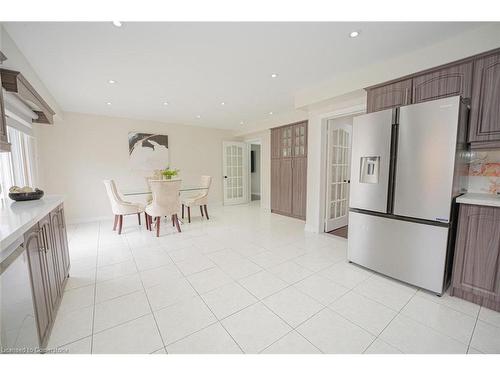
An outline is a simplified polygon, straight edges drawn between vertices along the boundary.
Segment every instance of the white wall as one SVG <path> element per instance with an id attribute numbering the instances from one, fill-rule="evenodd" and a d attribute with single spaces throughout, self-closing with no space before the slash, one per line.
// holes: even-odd
<path id="1" fill-rule="evenodd" d="M 64 113 L 64 120 L 57 120 L 54 125 L 37 125 L 35 131 L 38 143 L 41 186 L 48 194 L 66 194 L 65 208 L 68 220 L 75 222 L 111 216 L 111 212 L 102 179 L 115 179 L 119 188 L 123 191 L 145 188 L 145 181 L 141 173 L 133 171 L 129 168 L 128 141 L 128 131 L 136 131 L 166 134 L 169 138 L 170 166 L 181 170 L 180 176 L 186 184 L 196 184 L 201 175 L 210 175 L 214 177 L 209 199 L 210 204 L 222 204 L 222 140 L 233 140 L 231 131 L 138 120 L 72 113 Z"/>
<path id="2" fill-rule="evenodd" d="M 327 78 L 316 86 L 300 89 L 295 95 L 295 108 L 303 108 L 322 101 L 392 79 L 474 55 L 486 51 L 500 47 L 500 23 L 489 23 L 484 26 L 463 32 L 452 37 L 426 47 L 373 64 L 359 70 L 353 71 L 334 77 Z"/>
<path id="3" fill-rule="evenodd" d="M 26 58 L 20 51 L 17 46 L 0 23 L 0 45 L 2 52 L 6 55 L 7 59 L 3 64 L 3 68 L 20 71 L 23 75 L 49 105 L 56 113 L 56 116 L 61 116 L 62 112 L 58 104 L 39 77 Z"/>
<path id="4" fill-rule="evenodd" d="M 261 192 L 261 180 L 260 176 L 261 172 L 261 158 L 260 153 L 261 146 L 257 144 L 251 144 L 251 149 L 254 153 L 254 172 L 251 173 L 251 194 L 260 196 Z"/>

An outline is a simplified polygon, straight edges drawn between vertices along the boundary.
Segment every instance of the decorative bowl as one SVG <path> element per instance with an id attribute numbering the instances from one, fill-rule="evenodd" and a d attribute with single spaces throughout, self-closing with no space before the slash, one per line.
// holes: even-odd
<path id="1" fill-rule="evenodd" d="M 15 201 L 24 201 L 37 200 L 43 197 L 44 193 L 42 190 L 37 189 L 33 192 L 25 193 L 9 193 L 9 198 Z"/>

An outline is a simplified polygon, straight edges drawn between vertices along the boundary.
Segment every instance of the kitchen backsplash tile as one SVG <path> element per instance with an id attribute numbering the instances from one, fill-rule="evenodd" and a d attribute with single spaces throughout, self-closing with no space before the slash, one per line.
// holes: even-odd
<path id="1" fill-rule="evenodd" d="M 485 193 L 492 193 L 490 194 L 500 193 L 500 150 L 495 150 L 491 151 L 472 152 L 471 162 L 469 172 L 469 182 L 468 191 L 470 192 Z"/>

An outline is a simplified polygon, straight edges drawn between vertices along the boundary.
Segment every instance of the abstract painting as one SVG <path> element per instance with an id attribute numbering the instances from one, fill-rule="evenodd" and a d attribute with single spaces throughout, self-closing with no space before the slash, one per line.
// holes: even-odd
<path id="1" fill-rule="evenodd" d="M 130 165 L 133 170 L 144 171 L 150 171 L 167 168 L 169 164 L 168 136 L 166 135 L 142 133 L 140 132 L 129 132 L 128 137 Z"/>

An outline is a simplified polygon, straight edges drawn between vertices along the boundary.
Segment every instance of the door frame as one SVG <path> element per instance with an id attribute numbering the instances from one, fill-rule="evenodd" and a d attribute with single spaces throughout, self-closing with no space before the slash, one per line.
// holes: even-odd
<path id="1" fill-rule="evenodd" d="M 322 114 L 318 116 L 321 122 L 321 152 L 320 183 L 319 206 L 320 207 L 319 214 L 319 227 L 309 229 L 316 232 L 324 233 L 326 226 L 326 194 L 327 172 L 328 163 L 327 156 L 327 126 L 328 120 L 343 117 L 360 115 L 366 113 L 366 104 L 361 104 Z"/>
<path id="2" fill-rule="evenodd" d="M 251 144 L 260 145 L 260 161 L 259 165 L 260 177 L 260 197 L 259 204 L 261 207 L 263 187 L 262 168 L 263 163 L 262 152 L 262 138 L 255 138 L 243 141 L 248 144 L 247 149 L 248 147 L 248 154 L 247 161 L 248 159 L 247 176 L 247 203 L 251 203 L 251 164 L 250 166 L 251 160 Z"/>
<path id="3" fill-rule="evenodd" d="M 329 166 L 329 154 L 330 150 L 329 146 L 330 138 L 330 132 L 328 122 L 332 120 L 346 118 L 351 118 L 352 123 L 353 116 L 348 115 L 346 116 L 338 117 L 327 120 L 326 159 L 326 170 L 325 193 L 325 216 L 324 220 L 325 232 L 328 232 L 340 228 L 348 224 L 348 209 L 350 190 L 350 183 L 347 183 L 348 188 L 347 197 L 347 208 L 346 215 L 336 219 L 330 219 L 327 214 L 329 210 L 329 206 L 330 198 L 328 197 L 330 181 L 329 177 L 331 172 Z M 349 131 L 350 141 L 348 157 L 348 174 L 350 179 L 351 166 L 352 158 L 352 141 L 353 125 L 340 125 L 337 129 L 345 129 L 349 127 Z M 333 220 L 345 222 L 345 224 L 333 229 L 328 230 L 328 222 Z"/>

